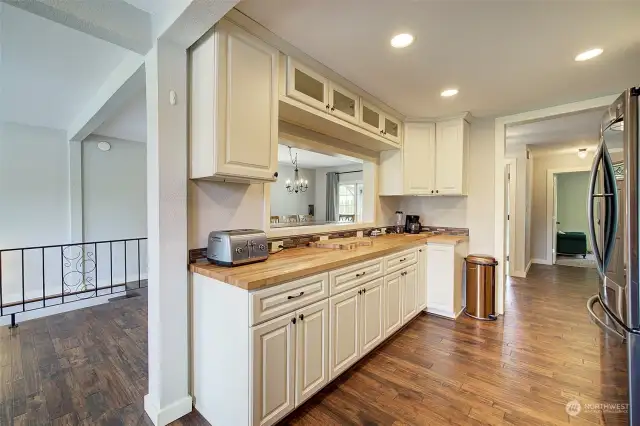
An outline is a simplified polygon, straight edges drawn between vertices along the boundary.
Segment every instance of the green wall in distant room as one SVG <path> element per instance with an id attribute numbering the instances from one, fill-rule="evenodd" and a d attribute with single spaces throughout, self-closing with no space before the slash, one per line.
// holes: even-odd
<path id="1" fill-rule="evenodd" d="M 582 172 L 562 173 L 557 175 L 557 209 L 559 225 L 557 230 L 568 232 L 582 232 L 588 235 L 588 223 L 586 209 L 587 197 L 589 178 L 589 172 Z M 592 250 L 588 238 L 587 237 L 587 249 Z"/>

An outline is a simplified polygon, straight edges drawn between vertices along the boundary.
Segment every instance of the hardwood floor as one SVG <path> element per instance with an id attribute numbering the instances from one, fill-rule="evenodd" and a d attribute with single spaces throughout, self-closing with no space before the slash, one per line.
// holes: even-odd
<path id="1" fill-rule="evenodd" d="M 585 306 L 588 297 L 596 292 L 597 273 L 589 268 L 553 267 L 534 265 L 527 279 L 512 279 L 507 290 L 507 314 L 495 322 L 478 322 L 463 316 L 453 321 L 423 314 L 285 419 L 282 424 L 306 425 L 353 424 L 380 425 L 421 424 L 446 425 L 562 425 L 627 424 L 625 414 L 605 414 L 590 409 L 586 404 L 605 403 L 625 403 L 627 396 L 625 346 L 615 339 L 605 336 L 589 319 Z M 0 425 L 151 425 L 141 406 L 147 380 L 146 335 L 146 297 L 139 297 L 22 323 L 16 331 L 0 328 Z M 174 423 L 180 425 L 208 425 L 196 412 Z M 576 417 L 568 416 L 564 407 L 571 400 L 578 400 L 584 408 Z"/>

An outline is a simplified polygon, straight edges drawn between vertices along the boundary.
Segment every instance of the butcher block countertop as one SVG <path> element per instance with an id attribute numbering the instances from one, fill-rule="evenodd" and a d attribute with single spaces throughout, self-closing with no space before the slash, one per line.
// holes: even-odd
<path id="1" fill-rule="evenodd" d="M 338 250 L 310 247 L 288 249 L 270 255 L 269 259 L 263 262 L 234 267 L 222 267 L 207 263 L 194 263 L 190 265 L 190 271 L 207 277 L 212 278 L 249 291 L 263 288 L 339 268 L 355 263 L 381 257 L 425 244 L 429 242 L 440 244 L 457 244 L 469 239 L 465 236 L 418 234 L 413 235 L 405 234 L 398 235 L 386 235 L 373 238 L 373 245 L 360 247 L 353 250 Z"/>

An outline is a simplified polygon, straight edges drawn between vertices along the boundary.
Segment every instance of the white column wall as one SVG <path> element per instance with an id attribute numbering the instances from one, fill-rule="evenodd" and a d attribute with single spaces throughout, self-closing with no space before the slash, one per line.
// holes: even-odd
<path id="1" fill-rule="evenodd" d="M 192 408 L 192 400 L 188 392 L 188 324 L 187 239 L 187 50 L 168 41 L 159 40 L 146 57 L 147 132 L 148 136 L 147 157 L 147 192 L 149 265 L 148 280 L 148 322 L 149 392 L 144 401 L 146 411 L 155 425 L 165 425 L 190 412 Z M 169 101 L 170 90 L 176 91 L 177 105 L 171 105 Z"/>

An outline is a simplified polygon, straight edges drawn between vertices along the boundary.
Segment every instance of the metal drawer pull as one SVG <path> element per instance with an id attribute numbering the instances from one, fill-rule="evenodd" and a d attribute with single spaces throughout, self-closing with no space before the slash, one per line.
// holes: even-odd
<path id="1" fill-rule="evenodd" d="M 406 258 L 403 258 L 399 260 L 399 262 L 403 262 L 407 260 Z"/>
<path id="2" fill-rule="evenodd" d="M 293 299 L 304 295 L 304 291 L 302 291 L 297 295 L 293 296 L 291 295 L 286 298 L 288 299 Z"/>
<path id="3" fill-rule="evenodd" d="M 357 278 L 365 275 L 366 271 L 365 272 L 359 273 L 358 273 L 355 275 Z"/>

